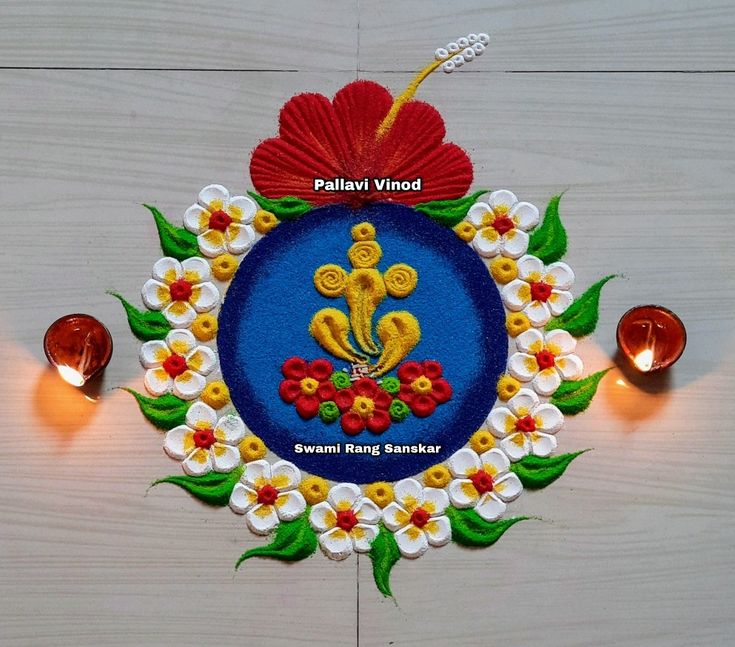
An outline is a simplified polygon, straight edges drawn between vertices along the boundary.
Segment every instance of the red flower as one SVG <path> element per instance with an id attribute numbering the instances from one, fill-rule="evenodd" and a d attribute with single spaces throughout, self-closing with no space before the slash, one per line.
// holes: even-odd
<path id="1" fill-rule="evenodd" d="M 427 417 L 433 414 L 437 405 L 447 402 L 452 396 L 452 389 L 450 385 L 442 376 L 442 367 L 440 362 L 428 360 L 421 363 L 410 361 L 405 363 L 398 368 L 397 375 L 401 383 L 398 397 L 406 403 L 416 417 Z"/>
<path id="2" fill-rule="evenodd" d="M 376 130 L 391 108 L 393 98 L 387 89 L 371 81 L 360 80 L 349 84 L 337 92 L 332 102 L 320 94 L 308 93 L 295 96 L 284 105 L 280 113 L 279 136 L 262 142 L 253 153 L 250 165 L 252 182 L 258 192 L 269 198 L 296 196 L 313 204 L 344 203 L 359 206 L 367 202 L 393 201 L 409 205 L 435 200 L 464 197 L 472 181 L 472 165 L 465 151 L 453 143 L 443 143 L 445 132 L 444 122 L 435 108 L 421 101 L 410 101 L 398 111 L 395 122 L 382 138 L 376 138 Z M 340 192 L 314 191 L 314 178 L 332 179 L 336 177 L 358 180 L 370 177 L 370 189 L 359 192 Z M 386 177 L 399 180 L 413 180 L 422 177 L 422 191 L 387 192 L 375 190 L 372 179 Z"/>
<path id="3" fill-rule="evenodd" d="M 279 389 L 280 396 L 287 403 L 295 403 L 298 414 L 305 419 L 310 419 L 318 415 L 320 403 L 325 401 L 334 399 L 336 389 L 330 379 L 333 369 L 331 362 L 325 359 L 318 359 L 308 363 L 303 358 L 293 357 L 286 360 L 281 367 L 281 371 L 286 379 L 281 382 Z"/>
<path id="4" fill-rule="evenodd" d="M 341 424 L 343 431 L 349 435 L 355 435 L 366 429 L 375 434 L 380 434 L 387 430 L 391 423 L 389 412 L 393 397 L 379 386 L 376 381 L 370 378 L 360 378 L 351 387 L 337 391 L 333 399 L 342 413 Z"/>

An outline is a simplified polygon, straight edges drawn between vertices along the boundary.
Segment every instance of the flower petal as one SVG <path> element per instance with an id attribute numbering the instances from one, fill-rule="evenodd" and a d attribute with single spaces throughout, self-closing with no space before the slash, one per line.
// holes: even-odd
<path id="1" fill-rule="evenodd" d="M 282 491 L 290 490 L 295 488 L 301 483 L 301 475 L 297 466 L 289 461 L 283 460 L 279 460 L 272 465 L 271 469 L 272 477 L 271 475 L 272 484 L 277 490 Z"/>
<path id="2" fill-rule="evenodd" d="M 531 435 L 531 453 L 540 457 L 547 457 L 557 448 L 557 440 L 555 436 L 544 433 L 536 432 Z"/>
<path id="3" fill-rule="evenodd" d="M 209 264 L 204 258 L 198 257 L 191 257 L 182 262 L 183 275 L 185 280 L 192 284 L 196 284 L 211 280 L 211 268 Z"/>
<path id="4" fill-rule="evenodd" d="M 212 470 L 212 464 L 210 451 L 200 448 L 194 451 L 182 462 L 182 466 L 185 472 L 191 476 L 199 476 L 208 473 Z"/>
<path id="5" fill-rule="evenodd" d="M 203 207 L 208 208 L 215 202 L 214 206 L 219 209 L 225 208 L 229 202 L 229 192 L 224 186 L 217 184 L 212 184 L 205 187 L 199 192 L 198 199 L 199 204 Z"/>
<path id="6" fill-rule="evenodd" d="M 196 313 L 194 309 L 188 302 L 182 301 L 176 301 L 164 308 L 163 313 L 166 318 L 173 327 L 178 328 L 186 328 L 191 325 L 196 317 Z"/>
<path id="7" fill-rule="evenodd" d="M 528 455 L 531 449 L 530 441 L 526 436 L 526 434 L 516 433 L 517 434 L 512 434 L 501 440 L 500 445 L 501 448 L 511 460 L 515 462 Z"/>
<path id="8" fill-rule="evenodd" d="M 378 529 L 376 525 L 366 524 L 359 523 L 354 527 L 351 533 L 353 541 L 354 550 L 361 553 L 365 553 L 370 551 L 372 541 L 374 540 L 378 533 Z"/>
<path id="9" fill-rule="evenodd" d="M 555 392 L 561 383 L 561 378 L 555 366 L 541 371 L 533 378 L 532 385 L 537 393 L 543 396 L 550 396 Z"/>
<path id="10" fill-rule="evenodd" d="M 514 500 L 522 493 L 523 487 L 521 482 L 517 475 L 511 472 L 495 481 L 493 492 L 497 497 L 506 502 Z"/>
<path id="11" fill-rule="evenodd" d="M 224 233 L 218 230 L 213 229 L 209 229 L 197 236 L 197 240 L 200 251 L 206 256 L 210 258 L 213 258 L 225 252 L 226 250 L 226 241 Z"/>
<path id="12" fill-rule="evenodd" d="M 531 255 L 526 255 L 517 260 L 518 274 L 521 279 L 527 281 L 539 281 L 543 278 L 544 272 L 544 266 L 541 260 Z"/>
<path id="13" fill-rule="evenodd" d="M 275 506 L 277 514 L 282 521 L 289 521 L 294 519 L 301 515 L 306 510 L 306 502 L 302 494 L 295 490 L 280 493 L 276 500 Z"/>
<path id="14" fill-rule="evenodd" d="M 234 487 L 230 497 L 229 504 L 230 508 L 237 514 L 244 514 L 254 506 L 257 502 L 258 497 L 257 492 L 241 483 L 237 483 Z"/>
<path id="15" fill-rule="evenodd" d="M 160 259 L 154 264 L 152 272 L 152 277 L 166 285 L 169 285 L 183 276 L 183 272 L 182 267 L 178 260 L 170 257 L 165 257 Z"/>
<path id="16" fill-rule="evenodd" d="M 247 224 L 252 222 L 257 211 L 258 207 L 252 199 L 246 196 L 238 195 L 230 198 L 227 210 L 229 214 L 235 221 Z"/>
<path id="17" fill-rule="evenodd" d="M 546 303 L 538 301 L 532 301 L 523 310 L 532 325 L 536 327 L 542 327 L 547 323 L 551 317 L 549 307 Z"/>
<path id="18" fill-rule="evenodd" d="M 171 303 L 171 298 L 170 291 L 167 285 L 154 279 L 149 279 L 143 286 L 141 293 L 144 304 L 150 309 L 159 311 L 163 308 Z"/>
<path id="19" fill-rule="evenodd" d="M 206 346 L 197 346 L 186 358 L 186 362 L 190 369 L 202 375 L 209 375 L 217 366 L 217 357 L 214 351 L 210 348 Z"/>
<path id="20" fill-rule="evenodd" d="M 190 299 L 191 304 L 197 312 L 207 312 L 213 309 L 219 303 L 220 295 L 216 286 L 211 282 L 204 282 L 194 287 Z"/>
<path id="21" fill-rule="evenodd" d="M 520 229 L 514 229 L 509 231 L 501 238 L 500 249 L 502 255 L 510 258 L 517 259 L 526 253 L 529 242 L 529 238 L 528 234 Z"/>
<path id="22" fill-rule="evenodd" d="M 245 469 L 243 476 L 245 483 L 254 489 L 257 489 L 270 482 L 272 473 L 270 464 L 265 460 L 261 459 L 247 463 Z"/>
<path id="23" fill-rule="evenodd" d="M 516 416 L 520 418 L 530 414 L 540 402 L 538 397 L 532 390 L 525 388 L 522 389 L 508 401 L 507 406 Z"/>
<path id="24" fill-rule="evenodd" d="M 478 499 L 479 495 L 469 479 L 455 479 L 448 485 L 448 495 L 452 505 L 458 508 L 465 508 L 472 507 Z"/>
<path id="25" fill-rule="evenodd" d="M 479 456 L 472 449 L 466 448 L 462 448 L 456 452 L 448 459 L 447 463 L 450 470 L 455 477 L 463 477 L 475 472 L 482 467 Z"/>
<path id="26" fill-rule="evenodd" d="M 503 452 L 496 448 L 493 448 L 483 453 L 480 457 L 484 468 L 494 479 L 499 475 L 501 475 L 509 469 L 510 463 L 507 457 Z"/>
<path id="27" fill-rule="evenodd" d="M 154 368 L 162 365 L 165 360 L 172 354 L 168 347 L 163 341 L 155 340 L 146 342 L 141 346 L 140 353 L 140 362 L 144 368 Z"/>
<path id="28" fill-rule="evenodd" d="M 246 432 L 246 428 L 241 418 L 237 415 L 231 413 L 219 419 L 214 429 L 215 438 L 220 442 L 232 445 L 238 445 L 245 436 Z"/>
<path id="29" fill-rule="evenodd" d="M 526 202 L 518 202 L 510 211 L 509 216 L 513 219 L 517 226 L 519 228 L 525 231 L 529 231 L 535 227 L 539 222 L 540 218 L 538 208 L 533 204 Z"/>
<path id="30" fill-rule="evenodd" d="M 214 409 L 203 402 L 196 402 L 189 407 L 186 416 L 186 424 L 193 429 L 214 429 L 217 422 L 217 415 Z"/>
<path id="31" fill-rule="evenodd" d="M 270 533 L 279 523 L 279 519 L 274 506 L 262 504 L 253 507 L 246 515 L 246 522 L 251 531 L 256 534 L 265 535 Z"/>
<path id="32" fill-rule="evenodd" d="M 514 353 L 508 360 L 508 372 L 517 379 L 523 382 L 528 382 L 537 375 L 539 368 L 536 358 L 534 356 L 524 353 Z"/>
<path id="33" fill-rule="evenodd" d="M 501 295 L 503 302 L 508 309 L 512 311 L 521 311 L 525 305 L 529 303 L 531 298 L 530 287 L 528 283 L 519 279 L 515 279 L 502 288 Z"/>
<path id="34" fill-rule="evenodd" d="M 326 502 L 320 502 L 312 507 L 309 517 L 310 523 L 313 529 L 319 532 L 323 532 L 334 528 L 336 524 L 336 515 L 334 509 Z"/>
<path id="35" fill-rule="evenodd" d="M 540 331 L 532 328 L 525 331 L 516 337 L 516 346 L 519 351 L 530 354 L 534 354 L 543 350 L 544 346 L 544 334 Z"/>
<path id="36" fill-rule="evenodd" d="M 558 316 L 564 312 L 569 307 L 573 301 L 573 297 L 571 293 L 572 292 L 553 289 L 548 301 L 548 308 L 554 316 Z"/>
<path id="37" fill-rule="evenodd" d="M 144 386 L 149 393 L 154 396 L 160 396 L 170 392 L 174 381 L 162 367 L 147 370 L 144 379 Z"/>
<path id="38" fill-rule="evenodd" d="M 213 468 L 215 472 L 226 473 L 231 471 L 239 465 L 241 461 L 239 449 L 235 446 L 219 443 L 215 443 L 211 449 Z"/>
<path id="39" fill-rule="evenodd" d="M 196 347 L 197 343 L 195 337 L 189 330 L 177 329 L 168 333 L 165 340 L 172 352 L 182 356 L 186 356 Z"/>
<path id="40" fill-rule="evenodd" d="M 328 558 L 335 560 L 342 560 L 347 558 L 352 553 L 353 547 L 352 539 L 349 534 L 340 528 L 332 528 L 332 529 L 320 535 L 318 539 L 321 549 Z"/>
<path id="41" fill-rule="evenodd" d="M 355 515 L 359 522 L 367 524 L 376 524 L 380 520 L 382 513 L 380 508 L 371 500 L 363 497 L 362 500 L 356 504 L 354 511 Z"/>
<path id="42" fill-rule="evenodd" d="M 571 354 L 558 358 L 556 361 L 556 367 L 564 380 L 575 380 L 580 378 L 583 372 L 583 364 L 581 359 L 576 355 Z"/>
<path id="43" fill-rule="evenodd" d="M 210 213 L 197 204 L 192 204 L 186 211 L 184 217 L 184 224 L 185 228 L 195 234 L 200 234 L 209 228 L 209 221 Z"/>
<path id="44" fill-rule="evenodd" d="M 506 407 L 497 407 L 491 411 L 487 419 L 487 423 L 490 427 L 491 434 L 498 438 L 503 438 L 514 430 L 517 417 Z"/>
<path id="45" fill-rule="evenodd" d="M 498 190 L 492 192 L 489 196 L 487 202 L 494 211 L 501 211 L 505 210 L 506 213 L 510 213 L 511 209 L 518 202 L 516 195 L 510 191 L 506 190 Z"/>
<path id="46" fill-rule="evenodd" d="M 188 370 L 175 378 L 173 382 L 173 394 L 182 399 L 187 400 L 192 400 L 199 396 L 206 386 L 206 379 L 201 374 Z"/>
<path id="47" fill-rule="evenodd" d="M 555 289 L 562 290 L 569 290 L 573 284 L 575 276 L 570 266 L 562 262 L 555 262 L 546 267 L 547 282 L 552 285 Z M 549 280 L 548 276 L 552 277 L 552 280 Z"/>
<path id="48" fill-rule="evenodd" d="M 548 350 L 556 356 L 563 355 L 567 355 L 575 351 L 577 342 L 573 336 L 566 330 L 557 329 L 546 333 L 545 343 Z"/>
<path id="49" fill-rule="evenodd" d="M 544 432 L 552 434 L 556 433 L 563 427 L 564 417 L 560 410 L 555 406 L 549 403 L 544 403 L 535 408 L 533 415 L 536 420 L 538 430 Z"/>
<path id="50" fill-rule="evenodd" d="M 254 230 L 250 225 L 241 225 L 233 222 L 228 228 L 226 234 L 226 240 L 225 244 L 229 252 L 233 254 L 241 254 L 251 248 L 254 242 L 255 237 Z"/>
<path id="51" fill-rule="evenodd" d="M 483 226 L 485 216 L 492 213 L 491 208 L 486 202 L 477 202 L 470 207 L 467 213 L 466 220 L 470 222 L 475 228 L 479 228 Z"/>
<path id="52" fill-rule="evenodd" d="M 183 460 L 195 449 L 195 445 L 193 441 L 193 432 L 187 425 L 179 425 L 166 433 L 164 440 L 164 449 L 167 454 L 174 459 Z"/>
<path id="53" fill-rule="evenodd" d="M 408 478 L 397 482 L 394 486 L 394 497 L 397 502 L 410 513 L 412 512 L 424 502 L 424 490 L 422 485 L 416 479 Z"/>
<path id="54" fill-rule="evenodd" d="M 332 487 L 328 494 L 328 501 L 336 511 L 342 511 L 352 509 L 355 504 L 361 500 L 361 490 L 356 484 L 348 483 L 341 483 Z"/>
<path id="55" fill-rule="evenodd" d="M 444 516 L 440 516 L 432 519 L 423 529 L 429 544 L 436 547 L 446 545 L 451 539 L 451 526 L 448 517 Z"/>
<path id="56" fill-rule="evenodd" d="M 433 516 L 441 515 L 449 504 L 449 499 L 445 490 L 436 488 L 428 488 L 424 488 L 424 501 L 421 507 L 422 507 Z"/>
<path id="57" fill-rule="evenodd" d="M 383 522 L 388 529 L 394 532 L 408 524 L 410 521 L 410 517 L 409 513 L 396 503 L 392 502 L 385 507 L 383 511 Z"/>
<path id="58" fill-rule="evenodd" d="M 505 503 L 492 493 L 487 492 L 482 496 L 475 509 L 480 516 L 487 521 L 494 521 L 501 517 L 505 511 L 507 507 Z"/>
<path id="59" fill-rule="evenodd" d="M 472 241 L 472 245 L 476 252 L 481 256 L 487 258 L 497 255 L 501 248 L 501 238 L 492 227 L 482 227 L 475 235 Z"/>
<path id="60" fill-rule="evenodd" d="M 405 528 L 395 533 L 395 540 L 402 555 L 407 558 L 414 559 L 419 557 L 427 551 L 429 546 L 425 532 L 412 525 L 410 525 Z"/>

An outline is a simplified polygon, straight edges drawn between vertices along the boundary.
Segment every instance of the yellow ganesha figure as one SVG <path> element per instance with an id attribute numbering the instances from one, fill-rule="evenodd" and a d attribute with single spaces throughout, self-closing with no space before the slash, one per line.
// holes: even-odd
<path id="1" fill-rule="evenodd" d="M 371 375 L 378 377 L 388 372 L 398 365 L 419 342 L 421 333 L 418 320 L 408 311 L 390 311 L 378 320 L 375 330 L 379 343 L 373 338 L 373 318 L 378 307 L 386 297 L 405 298 L 414 291 L 418 279 L 416 270 L 411 266 L 401 263 L 393 265 L 383 272 L 377 269 L 383 251 L 375 239 L 376 231 L 372 224 L 364 222 L 354 226 L 351 231 L 353 242 L 347 253 L 352 270 L 348 272 L 337 264 L 323 264 L 314 272 L 314 284 L 318 292 L 328 298 L 344 297 L 349 311 L 349 318 L 340 309 L 329 307 L 318 311 L 311 320 L 310 333 L 325 350 L 335 357 L 353 363 L 370 365 Z M 351 332 L 360 350 L 355 349 L 350 340 Z"/>

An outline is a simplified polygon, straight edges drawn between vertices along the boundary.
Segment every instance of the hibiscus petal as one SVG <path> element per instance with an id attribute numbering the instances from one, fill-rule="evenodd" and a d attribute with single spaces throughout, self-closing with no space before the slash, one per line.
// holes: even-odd
<path id="1" fill-rule="evenodd" d="M 236 483 L 230 496 L 229 505 L 233 512 L 240 514 L 244 514 L 254 506 L 257 502 L 258 496 L 256 491 L 240 483 Z"/>
<path id="2" fill-rule="evenodd" d="M 302 494 L 297 490 L 280 493 L 275 504 L 277 514 L 282 521 L 289 521 L 294 519 L 301 515 L 306 510 L 306 502 Z"/>
<path id="3" fill-rule="evenodd" d="M 225 473 L 229 472 L 236 468 L 241 462 L 239 448 L 227 444 L 215 443 L 211 449 L 213 468 L 215 472 Z"/>
<path id="4" fill-rule="evenodd" d="M 191 476 L 200 476 L 210 472 L 212 469 L 212 464 L 210 452 L 207 450 L 200 448 L 196 450 L 182 462 L 182 466 L 185 472 Z"/>
<path id="5" fill-rule="evenodd" d="M 537 432 L 531 435 L 531 453 L 540 457 L 547 457 L 557 448 L 557 440 L 554 436 L 544 433 Z"/>
<path id="6" fill-rule="evenodd" d="M 170 257 L 165 257 L 160 259 L 154 264 L 152 272 L 152 277 L 157 280 L 167 285 L 169 285 L 183 276 L 183 272 L 182 267 L 178 260 Z"/>
<path id="7" fill-rule="evenodd" d="M 394 496 L 396 501 L 410 513 L 418 507 L 424 502 L 424 491 L 423 487 L 416 479 L 408 478 L 397 482 L 394 486 Z"/>
<path id="8" fill-rule="evenodd" d="M 193 439 L 193 432 L 187 425 L 179 425 L 166 433 L 164 440 L 164 451 L 171 457 L 178 460 L 183 460 L 194 450 L 195 446 Z"/>
<path id="9" fill-rule="evenodd" d="M 529 235 L 520 229 L 509 230 L 502 238 L 501 236 L 500 249 L 502 255 L 511 258 L 516 259 L 522 256 L 527 250 L 529 242 Z"/>
<path id="10" fill-rule="evenodd" d="M 511 210 L 509 215 L 516 223 L 518 228 L 525 231 L 529 231 L 535 227 L 539 222 L 540 217 L 538 208 L 533 204 L 526 202 L 518 202 Z"/>
<path id="11" fill-rule="evenodd" d="M 209 228 L 210 213 L 198 204 L 194 204 L 187 209 L 184 216 L 184 224 L 185 228 L 195 234 L 201 234 Z"/>
<path id="12" fill-rule="evenodd" d="M 225 208 L 229 201 L 229 192 L 224 186 L 217 184 L 210 184 L 202 189 L 199 193 L 198 197 L 198 201 L 201 206 L 206 208 L 210 208 L 210 205 L 215 204 L 215 208 L 220 209 Z"/>
<path id="13" fill-rule="evenodd" d="M 478 503 L 475 509 L 480 516 L 487 521 L 494 521 L 501 517 L 505 511 L 507 507 L 505 503 L 492 493 L 485 493 Z"/>
<path id="14" fill-rule="evenodd" d="M 279 519 L 274 506 L 261 504 L 256 506 L 246 514 L 246 522 L 251 531 L 256 534 L 263 535 L 269 534 L 279 523 Z"/>
<path id="15" fill-rule="evenodd" d="M 455 479 L 449 484 L 448 491 L 448 495 L 451 502 L 456 508 L 467 508 L 473 506 L 477 500 L 479 495 L 469 479 Z"/>
<path id="16" fill-rule="evenodd" d="M 388 529 L 392 531 L 396 531 L 409 523 L 410 519 L 409 513 L 396 503 L 394 501 L 384 508 L 383 513 L 383 522 Z"/>
<path id="17" fill-rule="evenodd" d="M 462 448 L 456 452 L 448 459 L 447 463 L 450 470 L 455 477 L 463 477 L 468 475 L 481 468 L 481 464 L 479 456 L 472 449 L 466 448 Z"/>
<path id="18" fill-rule="evenodd" d="M 143 286 L 141 293 L 144 304 L 150 309 L 159 311 L 163 308 L 171 303 L 171 296 L 168 286 L 154 279 L 149 279 Z"/>
<path id="19" fill-rule="evenodd" d="M 271 478 L 271 468 L 269 463 L 265 460 L 258 460 L 247 463 L 243 476 L 245 483 L 254 489 L 257 489 L 270 482 Z"/>
<path id="20" fill-rule="evenodd" d="M 431 520 L 423 529 L 426 535 L 429 545 L 437 547 L 445 545 L 451 540 L 451 526 L 448 517 L 444 516 L 440 516 Z"/>
<path id="21" fill-rule="evenodd" d="M 174 395 L 185 400 L 191 400 L 200 395 L 206 385 L 206 380 L 201 374 L 188 370 L 174 378 L 173 389 Z"/>
<path id="22" fill-rule="evenodd" d="M 508 359 L 508 370 L 511 375 L 522 382 L 527 382 L 536 376 L 539 370 L 539 366 L 534 356 L 524 353 L 515 353 Z"/>
<path id="23" fill-rule="evenodd" d="M 213 429 L 217 423 L 217 415 L 213 408 L 203 402 L 196 402 L 189 407 L 186 416 L 186 424 L 193 429 Z"/>
<path id="24" fill-rule="evenodd" d="M 429 546 L 425 532 L 410 524 L 409 526 L 395 533 L 395 539 L 398 546 L 399 550 L 403 556 L 410 559 L 414 559 L 419 557 L 427 551 Z"/>
<path id="25" fill-rule="evenodd" d="M 149 393 L 154 396 L 160 396 L 170 392 L 173 384 L 173 380 L 164 369 L 159 367 L 147 370 L 144 377 L 144 386 Z"/>
<path id="26" fill-rule="evenodd" d="M 561 383 L 561 378 L 556 368 L 552 367 L 541 371 L 533 378 L 532 385 L 536 392 L 543 396 L 550 396 L 555 392 Z"/>
<path id="27" fill-rule="evenodd" d="M 335 510 L 340 511 L 352 509 L 355 504 L 361 499 L 361 490 L 356 484 L 348 483 L 341 483 L 332 487 L 328 494 L 328 501 Z"/>
<path id="28" fill-rule="evenodd" d="M 340 528 L 332 528 L 332 529 L 320 535 L 318 539 L 321 549 L 328 558 L 339 561 L 348 558 L 352 552 L 353 546 L 351 537 L 345 531 Z"/>
<path id="29" fill-rule="evenodd" d="M 254 230 L 250 225 L 242 225 L 233 223 L 228 228 L 226 234 L 226 246 L 229 252 L 233 254 L 241 254 L 251 248 L 254 242 L 255 237 Z"/>
<path id="30" fill-rule="evenodd" d="M 310 523 L 313 529 L 319 532 L 323 532 L 335 527 L 336 521 L 336 515 L 332 507 L 326 502 L 321 502 L 312 507 L 309 517 Z"/>

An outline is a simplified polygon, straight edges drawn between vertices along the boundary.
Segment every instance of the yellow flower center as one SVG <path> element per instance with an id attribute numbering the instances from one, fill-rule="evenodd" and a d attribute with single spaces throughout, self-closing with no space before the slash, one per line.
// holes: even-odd
<path id="1" fill-rule="evenodd" d="M 433 386 L 431 380 L 425 376 L 421 376 L 415 380 L 411 383 L 411 387 L 414 392 L 420 394 L 428 394 L 432 392 Z"/>
<path id="2" fill-rule="evenodd" d="M 302 393 L 307 395 L 311 395 L 315 394 L 319 386 L 319 382 L 312 378 L 307 377 L 301 380 L 300 383 Z"/>
<path id="3" fill-rule="evenodd" d="M 357 396 L 354 400 L 351 410 L 365 419 L 373 414 L 375 406 L 373 400 L 370 398 L 362 396 Z"/>

